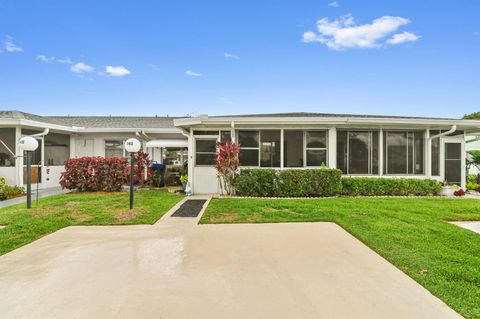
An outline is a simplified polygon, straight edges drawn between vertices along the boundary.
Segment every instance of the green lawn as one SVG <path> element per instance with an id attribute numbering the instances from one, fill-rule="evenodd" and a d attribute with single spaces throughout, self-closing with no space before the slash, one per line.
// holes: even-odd
<path id="1" fill-rule="evenodd" d="M 163 190 L 137 190 L 135 194 L 135 206 L 133 210 L 129 209 L 129 192 L 109 193 L 78 193 L 58 195 L 40 199 L 37 208 L 34 200 L 30 210 L 26 210 L 26 203 L 0 209 L 0 225 L 6 225 L 6 227 L 0 230 L 0 256 L 21 246 L 29 243 L 43 236 L 65 227 L 73 225 L 114 225 L 137 224 L 153 224 L 181 199 L 181 195 L 173 194 Z"/>
<path id="2" fill-rule="evenodd" d="M 384 257 L 449 305 L 466 318 L 480 318 L 480 235 L 446 222 L 452 220 L 480 220 L 480 201 L 463 199 L 401 198 L 337 198 L 331 199 L 213 199 L 200 223 L 254 223 L 327 221 L 336 223 Z"/>

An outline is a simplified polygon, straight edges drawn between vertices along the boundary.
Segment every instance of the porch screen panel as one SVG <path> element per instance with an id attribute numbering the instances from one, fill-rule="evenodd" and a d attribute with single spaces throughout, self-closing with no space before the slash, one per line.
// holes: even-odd
<path id="1" fill-rule="evenodd" d="M 260 135 L 258 131 L 238 131 L 238 142 L 240 145 L 239 161 L 241 166 L 259 166 L 259 149 Z"/>
<path id="2" fill-rule="evenodd" d="M 424 131 L 386 131 L 384 138 L 385 170 L 385 174 L 396 175 L 405 175 L 424 174 Z"/>
<path id="3" fill-rule="evenodd" d="M 303 131 L 299 130 L 284 130 L 284 167 L 304 167 L 303 144 Z"/>
<path id="4" fill-rule="evenodd" d="M 369 174 L 370 142 L 370 132 L 349 132 L 349 174 Z"/>
<path id="5" fill-rule="evenodd" d="M 260 167 L 280 167 L 280 154 L 281 150 L 280 141 L 280 134 L 281 136 L 280 130 L 261 130 L 260 133 L 261 148 L 260 149 Z"/>
<path id="6" fill-rule="evenodd" d="M 378 131 L 364 131 L 360 130 L 356 131 L 350 131 L 337 131 L 337 166 L 345 174 L 367 175 L 378 174 L 378 156 L 379 142 Z"/>
<path id="7" fill-rule="evenodd" d="M 0 138 L 14 154 L 15 151 L 15 128 L 0 128 Z M 15 159 L 13 154 L 0 142 L 0 167 L 10 167 L 15 166 Z"/>

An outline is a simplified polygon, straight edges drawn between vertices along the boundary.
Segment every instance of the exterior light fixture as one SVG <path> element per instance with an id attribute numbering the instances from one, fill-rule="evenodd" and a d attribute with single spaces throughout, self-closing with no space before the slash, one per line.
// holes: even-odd
<path id="1" fill-rule="evenodd" d="M 39 145 L 37 140 L 33 137 L 29 136 L 25 136 L 20 139 L 18 143 L 20 149 L 24 151 L 25 153 L 26 162 L 27 170 L 26 175 L 27 173 L 27 208 L 30 209 L 31 207 L 31 152 L 35 151 L 38 147 Z"/>
<path id="2" fill-rule="evenodd" d="M 130 174 L 130 209 L 133 209 L 134 197 L 134 188 L 133 184 L 134 170 L 135 157 L 135 153 L 139 151 L 141 147 L 141 142 L 134 138 L 129 138 L 131 139 L 126 140 L 124 145 L 127 152 L 129 152 L 131 157 Z"/>

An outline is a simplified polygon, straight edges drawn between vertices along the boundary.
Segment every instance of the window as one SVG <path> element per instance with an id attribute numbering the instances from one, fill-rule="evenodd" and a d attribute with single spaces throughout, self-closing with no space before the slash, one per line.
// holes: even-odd
<path id="1" fill-rule="evenodd" d="M 117 157 L 123 157 L 124 155 L 123 145 L 123 141 L 119 140 L 105 140 L 105 156 L 106 158 Z"/>
<path id="2" fill-rule="evenodd" d="M 306 141 L 306 166 L 319 166 L 327 164 L 327 142 L 326 131 L 306 131 L 305 135 Z"/>
<path id="3" fill-rule="evenodd" d="M 196 139 L 196 165 L 213 165 L 215 160 L 216 146 L 217 139 Z"/>
<path id="4" fill-rule="evenodd" d="M 386 131 L 384 134 L 385 174 L 423 174 L 424 159 L 424 142 L 423 131 Z"/>
<path id="5" fill-rule="evenodd" d="M 50 133 L 45 136 L 44 144 L 45 148 L 44 159 L 46 165 L 64 165 L 65 161 L 70 158 L 70 136 L 68 135 L 54 133 Z"/>
<path id="6" fill-rule="evenodd" d="M 238 131 L 238 142 L 240 145 L 239 161 L 241 166 L 259 166 L 259 131 Z"/>
<path id="7" fill-rule="evenodd" d="M 303 142 L 304 134 L 302 130 L 284 130 L 284 167 L 303 167 L 304 165 Z"/>
<path id="8" fill-rule="evenodd" d="M 15 166 L 15 157 L 11 152 L 15 153 L 15 128 L 0 128 L 0 140 L 4 143 L 0 143 L 0 167 L 10 167 Z"/>
<path id="9" fill-rule="evenodd" d="M 260 167 L 280 167 L 280 155 L 281 149 L 280 142 L 281 136 L 280 130 L 261 130 L 260 133 L 261 146 L 260 155 Z"/>
<path id="10" fill-rule="evenodd" d="M 445 162 L 445 180 L 450 183 L 461 185 L 462 177 L 462 150 L 461 143 L 457 142 L 455 143 L 451 142 L 447 142 L 444 144 L 445 148 L 444 152 Z"/>
<path id="11" fill-rule="evenodd" d="M 337 166 L 345 174 L 356 174 L 367 175 L 378 174 L 378 131 L 357 131 L 337 131 Z"/>

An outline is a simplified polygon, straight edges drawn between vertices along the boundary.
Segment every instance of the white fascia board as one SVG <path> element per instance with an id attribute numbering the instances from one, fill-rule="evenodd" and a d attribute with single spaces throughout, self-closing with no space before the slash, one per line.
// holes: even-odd
<path id="1" fill-rule="evenodd" d="M 177 126 L 210 125 L 230 125 L 233 121 L 235 125 L 262 124 L 315 124 L 338 125 L 344 125 L 359 124 L 367 125 L 371 124 L 379 126 L 384 125 L 411 125 L 434 126 L 447 126 L 456 125 L 460 128 L 480 128 L 480 121 L 476 120 L 459 120 L 437 119 L 417 119 L 395 118 L 374 118 L 338 117 L 251 117 L 223 117 L 221 118 L 198 118 L 175 120 L 173 125 Z"/>
<path id="2" fill-rule="evenodd" d="M 0 125 L 3 125 L 7 126 L 7 125 L 27 127 L 36 128 L 56 130 L 70 132 L 75 132 L 79 129 L 78 128 L 47 123 L 23 119 L 0 119 Z"/>

